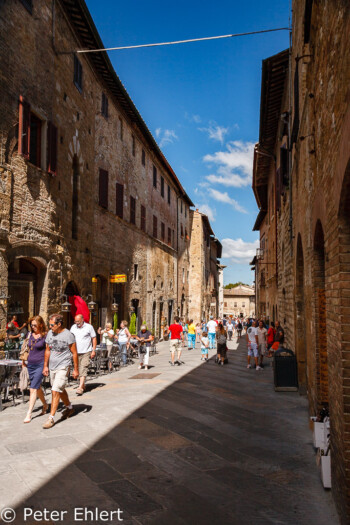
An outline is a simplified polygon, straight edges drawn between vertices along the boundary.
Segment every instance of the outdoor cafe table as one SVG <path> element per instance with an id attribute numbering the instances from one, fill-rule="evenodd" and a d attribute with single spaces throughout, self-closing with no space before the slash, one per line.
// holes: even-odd
<path id="1" fill-rule="evenodd" d="M 5 391 L 5 395 L 4 400 L 5 402 L 8 398 L 9 391 L 11 384 L 5 380 L 11 379 L 15 374 L 19 366 L 21 366 L 22 362 L 21 360 L 11 359 L 1 359 L 0 362 L 0 411 L 2 410 L 1 397 L 1 391 L 4 387 Z"/>

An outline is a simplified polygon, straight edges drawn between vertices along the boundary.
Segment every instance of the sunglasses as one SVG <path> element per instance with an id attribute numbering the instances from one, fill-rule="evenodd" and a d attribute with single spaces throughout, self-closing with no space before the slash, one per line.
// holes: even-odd
<path id="1" fill-rule="evenodd" d="M 31 324 L 31 327 L 37 327 L 37 324 Z"/>
<path id="2" fill-rule="evenodd" d="M 50 323 L 49 326 L 52 327 L 56 325 L 58 323 L 52 323 L 54 324 Z"/>

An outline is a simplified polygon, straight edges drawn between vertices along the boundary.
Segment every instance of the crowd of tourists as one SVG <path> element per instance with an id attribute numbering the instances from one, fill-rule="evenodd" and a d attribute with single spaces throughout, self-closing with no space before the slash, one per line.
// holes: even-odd
<path id="1" fill-rule="evenodd" d="M 70 371 L 73 378 L 78 380 L 79 384 L 75 394 L 80 395 L 84 394 L 86 387 L 86 380 L 91 360 L 96 356 L 97 336 L 92 325 L 85 321 L 83 315 L 79 314 L 75 316 L 74 323 L 69 330 L 64 327 L 64 318 L 60 313 L 50 315 L 48 328 L 40 315 L 30 318 L 27 324 L 19 326 L 16 315 L 12 317 L 7 324 L 6 329 L 7 334 L 6 345 L 16 345 L 20 350 L 20 358 L 22 362 L 21 381 L 27 376 L 30 387 L 30 395 L 27 413 L 23 423 L 30 423 L 37 398 L 42 402 L 42 415 L 48 413 L 49 406 L 46 401 L 42 388 L 43 375 L 50 378 L 52 397 L 50 410 L 47 421 L 43 425 L 44 429 L 52 428 L 55 423 L 55 415 L 61 400 L 65 407 L 61 419 L 67 419 L 75 413 L 67 393 L 66 388 Z M 128 351 L 132 341 L 136 342 L 139 348 L 139 369 L 143 368 L 148 369 L 149 355 L 150 348 L 153 337 L 145 325 L 141 326 L 139 332 L 135 335 L 130 334 L 127 321 L 123 320 L 118 330 L 114 331 L 110 323 L 106 323 L 105 328 L 100 327 L 97 331 L 101 340 L 101 346 L 106 348 L 109 358 L 114 344 L 118 345 L 122 363 L 126 364 Z"/>
<path id="2" fill-rule="evenodd" d="M 64 327 L 64 318 L 60 313 L 50 315 L 48 328 L 41 316 L 34 316 L 20 327 L 14 315 L 7 325 L 7 341 L 21 346 L 20 358 L 22 362 L 22 375 L 27 376 L 30 383 L 30 395 L 27 413 L 23 423 L 30 423 L 37 398 L 42 402 L 42 415 L 48 414 L 49 408 L 42 387 L 43 376 L 50 378 L 52 399 L 48 418 L 43 425 L 44 429 L 52 428 L 55 423 L 55 417 L 60 401 L 64 404 L 64 410 L 60 419 L 67 419 L 75 413 L 66 389 L 69 374 L 79 382 L 76 392 L 79 396 L 84 394 L 90 362 L 96 356 L 97 336 L 92 325 L 85 321 L 82 314 L 75 315 L 74 323 L 69 330 Z M 264 320 L 247 319 L 228 317 L 217 319 L 210 315 L 209 320 L 195 323 L 192 318 L 186 322 L 175 316 L 174 322 L 164 329 L 164 337 L 169 339 L 171 366 L 182 365 L 181 355 L 183 348 L 187 346 L 188 351 L 194 350 L 197 343 L 202 361 L 209 362 L 209 350 L 216 350 L 216 363 L 222 366 L 227 362 L 227 342 L 236 336 L 238 340 L 245 333 L 247 341 L 248 355 L 247 368 L 252 368 L 251 359 L 253 358 L 256 370 L 263 370 L 263 360 L 265 356 L 271 357 L 273 353 L 284 340 L 284 332 L 278 321 L 269 323 Z M 110 323 L 98 329 L 102 345 L 110 357 L 113 347 L 117 342 L 123 365 L 127 362 L 128 350 L 133 339 L 138 344 L 139 368 L 148 369 L 150 348 L 154 338 L 146 325 L 142 325 L 137 335 L 130 335 L 127 321 L 123 320 L 118 330 L 114 331 Z"/>

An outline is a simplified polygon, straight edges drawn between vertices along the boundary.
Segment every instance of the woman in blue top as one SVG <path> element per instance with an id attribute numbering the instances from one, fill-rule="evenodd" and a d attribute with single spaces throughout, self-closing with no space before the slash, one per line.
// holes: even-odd
<path id="1" fill-rule="evenodd" d="M 41 316 L 34 316 L 29 320 L 30 330 L 27 338 L 29 352 L 27 364 L 23 363 L 23 366 L 27 366 L 30 382 L 30 395 L 28 411 L 23 423 L 28 423 L 31 421 L 32 413 L 37 397 L 43 402 L 42 415 L 46 413 L 48 409 L 44 394 L 41 387 L 43 369 L 46 345 L 46 326 Z"/>

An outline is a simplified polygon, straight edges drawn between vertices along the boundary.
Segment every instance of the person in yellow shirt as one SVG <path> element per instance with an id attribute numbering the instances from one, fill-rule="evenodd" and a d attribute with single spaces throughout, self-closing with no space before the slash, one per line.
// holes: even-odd
<path id="1" fill-rule="evenodd" d="M 196 327 L 192 319 L 189 321 L 188 328 L 188 350 L 195 349 L 196 335 Z"/>

